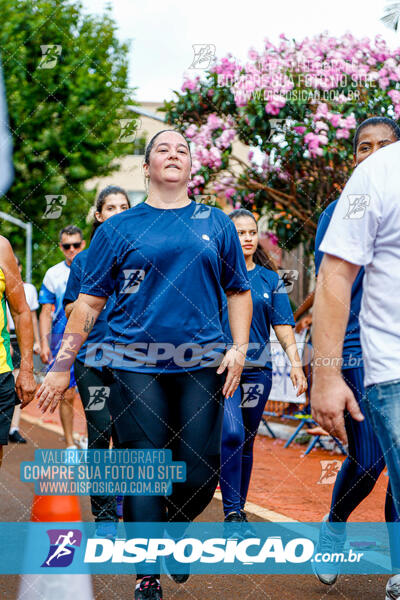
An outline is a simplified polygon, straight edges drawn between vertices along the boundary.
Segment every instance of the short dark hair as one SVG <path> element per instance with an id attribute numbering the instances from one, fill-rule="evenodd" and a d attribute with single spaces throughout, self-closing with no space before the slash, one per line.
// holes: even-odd
<path id="1" fill-rule="evenodd" d="M 69 225 L 65 227 L 59 232 L 59 240 L 61 243 L 62 236 L 63 234 L 70 235 L 74 235 L 79 234 L 81 238 L 82 239 L 83 239 L 83 235 L 82 230 L 78 227 L 74 225 Z"/>
<path id="2" fill-rule="evenodd" d="M 147 145 L 145 151 L 144 163 L 149 165 L 149 159 L 151 151 L 158 136 L 166 132 L 174 132 L 180 134 L 186 142 L 187 143 L 190 157 L 191 159 L 191 155 L 190 146 L 184 135 L 178 130 L 176 129 L 165 129 L 156 133 L 151 139 Z"/>
<path id="3" fill-rule="evenodd" d="M 365 127 L 372 126 L 385 125 L 391 129 L 397 140 L 400 140 L 400 128 L 396 122 L 392 119 L 388 117 L 382 116 L 372 117 L 368 118 L 361 123 L 358 127 L 354 136 L 353 141 L 353 150 L 354 154 L 356 154 L 359 137 L 361 132 Z"/>

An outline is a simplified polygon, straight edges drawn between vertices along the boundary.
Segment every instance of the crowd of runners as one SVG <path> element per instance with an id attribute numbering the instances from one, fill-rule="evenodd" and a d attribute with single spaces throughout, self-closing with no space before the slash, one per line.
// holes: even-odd
<path id="1" fill-rule="evenodd" d="M 225 522 L 247 522 L 245 507 L 251 478 L 254 441 L 271 388 L 272 364 L 268 346 L 272 327 L 291 364 L 290 378 L 299 397 L 312 383 L 311 406 L 315 420 L 328 432 L 348 444 L 348 455 L 335 482 L 331 503 L 321 527 L 318 551 L 341 552 L 346 540 L 346 523 L 354 509 L 368 496 L 386 464 L 389 474 L 385 513 L 387 522 L 396 522 L 400 513 L 400 366 L 400 318 L 397 297 L 400 281 L 400 230 L 398 226 L 397 163 L 400 156 L 400 130 L 395 122 L 383 116 L 361 122 L 354 137 L 354 172 L 339 199 L 327 205 L 319 220 L 315 244 L 316 289 L 296 314 L 297 319 L 315 303 L 311 314 L 297 321 L 298 328 L 312 324 L 314 359 L 312 378 L 305 376 L 294 335 L 295 318 L 276 264 L 260 245 L 255 215 L 242 208 L 227 215 L 216 207 L 196 204 L 187 196 L 192 160 L 187 140 L 175 130 L 162 130 L 148 142 L 143 166 L 149 189 L 144 202 L 130 209 L 128 194 L 116 185 L 100 191 L 93 210 L 93 229 L 88 250 L 81 230 L 73 224 L 60 230 L 59 247 L 65 258 L 46 272 L 38 297 L 34 286 L 22 283 L 19 263 L 8 240 L 0 238 L 1 337 L 0 342 L 0 445 L 25 442 L 18 430 L 19 410 L 35 398 L 42 412 L 59 410 L 67 449 L 77 452 L 78 444 L 73 435 L 73 407 L 78 391 L 87 420 L 87 440 L 78 440 L 82 448 L 171 449 L 173 460 L 186 463 L 186 481 L 174 484 L 171 496 L 92 496 L 91 506 L 99 537 L 115 538 L 120 515 L 127 522 L 191 522 L 203 512 L 220 484 Z M 136 574 L 135 600 L 162 599 L 159 568 L 156 564 L 153 575 Z M 33 376 L 33 352 L 47 365 L 47 374 L 39 387 Z M 391 536 L 392 570 L 400 568 L 399 541 Z M 400 598 L 399 575 L 388 582 L 387 599 Z M 333 585 L 339 572 L 314 570 L 321 583 Z M 252 405 L 243 401 L 250 385 L 256 397 Z M 169 575 L 178 584 L 184 583 L 190 575 Z M 99 410 L 91 410 L 94 399 L 99 402 Z M 89 391 L 100 389 L 97 400 Z"/>

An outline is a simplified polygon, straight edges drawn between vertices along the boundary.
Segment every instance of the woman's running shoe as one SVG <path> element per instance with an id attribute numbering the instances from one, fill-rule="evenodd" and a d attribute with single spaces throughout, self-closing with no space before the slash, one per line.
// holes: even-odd
<path id="1" fill-rule="evenodd" d="M 186 582 L 189 578 L 190 577 L 190 573 L 180 574 L 175 574 L 170 572 L 170 570 L 168 562 L 168 557 L 164 556 L 162 558 L 163 563 L 164 571 L 168 578 L 175 582 L 177 584 L 182 584 Z"/>
<path id="2" fill-rule="evenodd" d="M 114 541 L 117 535 L 117 523 L 110 521 L 100 521 L 96 523 L 95 536 L 97 538 L 105 538 Z"/>
<path id="3" fill-rule="evenodd" d="M 345 545 L 346 537 L 345 531 L 343 534 L 337 533 L 330 528 L 328 520 L 329 515 L 326 515 L 321 525 L 318 544 L 315 550 L 315 554 L 320 553 L 321 555 L 325 554 L 342 553 Z M 330 563 L 328 568 L 327 564 L 316 562 L 315 559 L 312 563 L 312 567 L 315 574 L 322 584 L 333 585 L 337 580 L 339 573 L 339 565 Z"/>
<path id="4" fill-rule="evenodd" d="M 145 576 L 137 586 L 135 590 L 134 600 L 162 600 L 162 591 L 161 587 L 160 582 L 155 576 Z"/>
<path id="5" fill-rule="evenodd" d="M 396 600 L 400 599 L 400 575 L 399 574 L 392 576 L 388 581 L 386 587 L 386 596 L 385 600 Z"/>
<path id="6" fill-rule="evenodd" d="M 240 523 L 244 521 L 241 511 L 235 511 L 230 513 L 225 517 L 224 522 L 227 523 Z"/>
<path id="7" fill-rule="evenodd" d="M 244 529 L 240 525 L 244 523 L 242 515 L 240 511 L 234 511 L 225 516 L 224 523 L 224 536 L 228 539 L 244 539 Z"/>

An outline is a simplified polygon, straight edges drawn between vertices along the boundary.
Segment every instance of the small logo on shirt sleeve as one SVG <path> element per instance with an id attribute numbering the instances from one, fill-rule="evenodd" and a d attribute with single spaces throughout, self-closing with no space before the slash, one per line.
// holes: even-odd
<path id="1" fill-rule="evenodd" d="M 120 293 L 124 293 L 129 294 L 137 293 L 145 275 L 145 271 L 142 269 L 124 269 L 123 272 L 125 280 L 122 288 Z"/>
<path id="2" fill-rule="evenodd" d="M 299 275 L 299 271 L 291 269 L 279 269 L 278 273 L 280 280 L 276 289 L 276 293 L 286 293 L 288 294 L 292 292 L 295 283 L 298 279 Z"/>
<path id="3" fill-rule="evenodd" d="M 349 207 L 347 212 L 343 218 L 346 219 L 360 219 L 364 216 L 366 209 L 370 203 L 370 196 L 365 194 L 349 194 L 348 197 Z"/>

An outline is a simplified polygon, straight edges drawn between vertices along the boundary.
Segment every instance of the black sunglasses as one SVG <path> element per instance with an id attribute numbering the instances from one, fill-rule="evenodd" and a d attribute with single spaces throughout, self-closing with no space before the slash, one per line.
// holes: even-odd
<path id="1" fill-rule="evenodd" d="M 82 242 L 78 242 L 74 243 L 69 243 L 71 244 L 65 243 L 61 244 L 63 249 L 65 250 L 69 250 L 72 246 L 73 247 L 76 249 L 77 249 L 81 246 Z"/>

